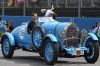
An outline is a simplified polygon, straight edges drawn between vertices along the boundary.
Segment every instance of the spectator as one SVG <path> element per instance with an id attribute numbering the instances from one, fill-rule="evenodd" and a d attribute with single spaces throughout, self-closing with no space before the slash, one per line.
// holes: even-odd
<path id="1" fill-rule="evenodd" d="M 23 7 L 23 4 L 24 4 L 24 0 L 16 0 L 17 7 Z M 26 0 L 25 1 L 26 1 Z"/>
<path id="2" fill-rule="evenodd" d="M 97 23 L 96 26 L 92 32 L 94 32 L 97 36 L 99 39 L 99 46 L 100 44 L 100 23 Z"/>
<path id="3" fill-rule="evenodd" d="M 100 23 L 96 23 L 92 32 L 95 33 L 97 33 L 98 29 L 100 29 Z"/>
<path id="4" fill-rule="evenodd" d="M 41 0 L 30 0 L 28 1 L 29 7 L 34 8 L 38 8 L 40 4 Z"/>
<path id="5" fill-rule="evenodd" d="M 93 31 L 92 32 L 96 34 L 99 39 L 99 45 L 100 43 L 100 23 L 96 23 L 96 25 Z"/>
<path id="6" fill-rule="evenodd" d="M 100 27 L 100 23 L 99 24 L 98 22 L 97 27 Z"/>
<path id="7" fill-rule="evenodd" d="M 32 13 L 32 20 L 29 22 L 28 27 L 28 33 L 32 33 L 32 31 L 35 26 L 38 19 L 38 15 L 36 13 Z"/>
<path id="8" fill-rule="evenodd" d="M 7 4 L 9 8 L 10 7 L 13 5 L 13 0 L 6 0 L 9 2 Z"/>

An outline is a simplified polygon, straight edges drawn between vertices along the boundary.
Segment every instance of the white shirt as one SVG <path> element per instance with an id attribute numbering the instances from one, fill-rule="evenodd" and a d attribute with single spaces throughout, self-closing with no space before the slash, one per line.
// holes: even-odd
<path id="1" fill-rule="evenodd" d="M 55 13 L 53 11 L 48 9 L 45 14 L 45 17 L 51 17 L 51 14 Z"/>
<path id="2" fill-rule="evenodd" d="M 95 29 L 91 32 L 96 33 L 97 31 L 98 30 L 100 30 L 100 26 L 99 29 L 98 28 L 97 26 L 96 28 L 93 28 Z"/>

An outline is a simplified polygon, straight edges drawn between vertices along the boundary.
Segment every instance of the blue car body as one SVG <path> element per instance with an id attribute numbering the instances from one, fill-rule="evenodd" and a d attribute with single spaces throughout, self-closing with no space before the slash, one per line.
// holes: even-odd
<path id="1" fill-rule="evenodd" d="M 57 42 L 58 46 L 62 48 L 62 50 L 65 49 L 67 53 L 68 51 L 69 53 L 69 54 L 73 55 L 74 51 L 73 53 L 74 49 L 73 51 L 74 46 L 72 49 L 71 47 L 67 48 L 64 47 L 63 40 L 61 40 L 60 36 L 60 32 L 64 30 L 65 27 L 71 25 L 69 24 L 73 24 L 69 22 L 64 22 L 62 23 L 55 20 L 51 20 L 50 22 L 37 22 L 37 26 L 41 26 L 43 29 L 46 35 L 45 35 L 44 39 L 47 37 L 49 37 L 52 41 Z M 15 46 L 15 40 L 17 45 L 17 46 L 21 47 L 30 48 L 31 47 L 33 43 L 32 42 L 32 36 L 31 38 L 32 35 L 28 33 L 27 29 L 28 23 L 25 24 L 20 26 L 19 26 L 12 31 L 11 33 L 7 32 L 5 33 L 9 38 L 12 46 Z M 91 37 L 93 40 L 97 40 L 98 42 L 98 39 L 95 34 L 91 33 L 89 33 L 89 35 L 86 39 L 88 40 L 84 40 L 86 41 L 89 40 L 87 39 Z M 87 48 L 83 46 L 81 46 L 75 49 L 76 50 L 84 51 L 88 49 Z M 84 44 L 85 46 L 85 43 Z"/>
<path id="2" fill-rule="evenodd" d="M 98 40 L 97 36 L 93 33 L 89 33 L 87 37 L 84 41 L 83 44 L 79 44 L 78 42 L 79 36 L 78 38 L 78 33 L 79 29 L 78 28 L 74 23 L 68 22 L 59 22 L 55 20 L 51 19 L 47 20 L 49 21 L 41 21 L 41 20 L 38 22 L 36 24 L 37 27 L 40 27 L 44 34 L 43 39 L 39 40 L 37 39 L 41 38 L 41 36 L 37 37 L 39 34 L 37 33 L 32 34 L 28 33 L 28 29 L 27 31 L 28 27 L 27 28 L 28 24 L 27 22 L 26 24 L 16 27 L 11 33 L 7 32 L 3 35 L 7 35 L 9 39 L 11 45 L 15 47 L 18 47 L 28 49 L 30 50 L 31 48 L 33 51 L 34 52 L 38 52 L 41 50 L 37 50 L 37 48 L 38 46 L 42 46 L 46 39 L 47 38 L 49 38 L 51 41 L 56 43 L 58 48 L 59 48 L 59 53 L 60 55 L 58 56 L 65 54 L 63 55 L 78 56 L 84 56 L 84 52 L 88 50 L 88 48 L 86 46 L 87 42 L 91 37 L 92 41 L 98 41 Z M 33 40 L 34 42 L 35 45 L 33 45 Z M 3 38 L 4 37 L 2 37 L 1 42 Z M 33 37 L 36 36 L 36 38 Z M 69 43 L 69 44 L 66 43 L 70 42 Z M 70 33 L 67 32 L 69 31 Z M 72 30 L 73 29 L 75 30 Z M 76 44 L 73 44 L 74 43 Z"/>

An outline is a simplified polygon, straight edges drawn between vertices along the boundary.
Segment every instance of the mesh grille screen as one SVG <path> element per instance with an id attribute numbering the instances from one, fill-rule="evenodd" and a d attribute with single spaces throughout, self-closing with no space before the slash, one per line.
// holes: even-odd
<path id="1" fill-rule="evenodd" d="M 72 47 L 77 47 L 78 45 L 78 30 L 76 25 L 75 24 L 71 24 L 68 28 L 65 34 L 66 34 L 65 46 L 67 47 L 74 46 Z"/>

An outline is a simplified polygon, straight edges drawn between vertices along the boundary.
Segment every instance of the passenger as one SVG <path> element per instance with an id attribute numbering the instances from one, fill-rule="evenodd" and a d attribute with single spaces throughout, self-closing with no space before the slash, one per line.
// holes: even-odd
<path id="1" fill-rule="evenodd" d="M 42 9 L 41 12 L 44 13 L 45 11 L 45 17 L 52 17 L 54 20 L 56 17 L 56 13 L 54 11 L 54 7 L 53 4 L 51 9 L 47 9 L 46 11 L 46 9 Z"/>
<path id="2" fill-rule="evenodd" d="M 5 27 L 4 27 L 6 31 L 7 32 L 11 32 L 14 28 L 12 21 L 8 21 L 5 23 Z"/>
<path id="3" fill-rule="evenodd" d="M 38 17 L 37 13 L 32 13 L 32 20 L 29 22 L 28 27 L 28 33 L 32 33 L 32 31 L 35 26 L 37 21 L 38 21 Z"/>

